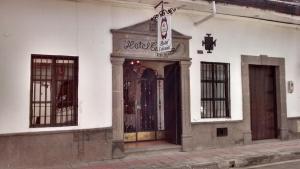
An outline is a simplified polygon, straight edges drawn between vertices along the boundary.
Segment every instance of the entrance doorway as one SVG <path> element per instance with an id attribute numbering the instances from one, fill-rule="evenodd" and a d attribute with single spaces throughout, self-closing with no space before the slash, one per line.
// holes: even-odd
<path id="1" fill-rule="evenodd" d="M 181 128 L 180 96 L 180 68 L 178 62 L 161 62 L 151 61 L 129 60 L 125 60 L 123 68 L 123 82 L 124 104 L 124 142 L 130 142 L 151 141 L 164 140 L 174 144 L 180 144 Z"/>
<path id="2" fill-rule="evenodd" d="M 275 70 L 274 66 L 250 65 L 249 68 L 250 92 L 251 129 L 252 135 L 252 140 L 257 140 L 270 139 L 277 138 L 277 120 L 276 91 Z"/>

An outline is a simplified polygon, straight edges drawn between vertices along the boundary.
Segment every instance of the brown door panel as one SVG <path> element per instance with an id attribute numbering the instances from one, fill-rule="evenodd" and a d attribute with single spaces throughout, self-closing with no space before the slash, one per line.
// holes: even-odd
<path id="1" fill-rule="evenodd" d="M 251 119 L 251 127 L 253 140 L 269 139 L 276 138 L 277 134 L 276 99 L 276 93 L 274 89 L 276 88 L 275 83 L 275 68 L 271 66 L 253 66 L 255 65 L 249 67 L 250 81 L 250 97 Z"/>
<path id="2" fill-rule="evenodd" d="M 166 136 L 168 141 L 174 144 L 181 144 L 181 114 L 180 87 L 180 68 L 178 63 L 173 64 L 165 66 L 164 71 L 165 80 L 164 83 L 164 100 L 165 120 Z"/>

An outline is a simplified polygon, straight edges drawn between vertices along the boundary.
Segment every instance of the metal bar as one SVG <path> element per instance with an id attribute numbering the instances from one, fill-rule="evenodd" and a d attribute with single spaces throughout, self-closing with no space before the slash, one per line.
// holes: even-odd
<path id="1" fill-rule="evenodd" d="M 221 97 L 224 98 L 225 92 L 225 83 L 222 83 L 222 93 Z M 224 101 L 222 101 L 222 113 L 224 117 L 224 114 L 226 114 L 224 106 Z M 224 71 L 222 72 L 224 77 L 225 80 L 225 72 L 224 74 L 225 71 L 225 66 L 223 69 Z"/>
<path id="2" fill-rule="evenodd" d="M 223 89 L 223 93 L 222 98 L 226 99 L 222 102 L 223 104 L 223 113 L 225 117 L 227 116 L 226 113 L 226 101 L 227 99 L 225 94 L 227 89 L 226 90 L 226 85 L 227 81 L 226 83 L 226 78 L 227 74 L 226 76 L 227 70 L 227 64 L 224 64 L 224 66 L 223 71 L 224 69 L 223 74 L 224 78 Z"/>
<path id="3" fill-rule="evenodd" d="M 144 126 L 144 130 L 146 130 L 148 125 L 148 121 L 146 117 L 148 116 L 146 116 L 148 113 L 147 109 L 148 110 L 147 108 L 148 106 L 147 102 L 148 104 L 147 100 L 148 102 L 147 95 L 147 82 L 148 81 L 144 80 L 145 85 L 144 88 L 145 95 L 144 96 L 145 102 L 144 103 L 145 105 L 143 114 Z"/>
<path id="4" fill-rule="evenodd" d="M 147 120 L 146 119 L 147 124 L 146 122 L 147 129 L 148 131 L 151 127 L 152 129 L 152 114 L 150 114 L 149 109 L 151 108 L 150 105 L 150 101 L 149 103 L 150 99 L 151 94 L 150 96 L 151 89 L 150 91 L 151 84 L 150 86 L 150 80 L 146 80 L 147 90 L 148 88 L 148 94 L 146 94 L 147 103 L 146 101 L 147 104 L 148 102 L 147 107 L 147 114 L 146 112 L 145 116 Z"/>
<path id="5" fill-rule="evenodd" d="M 77 93 L 77 84 L 76 86 L 77 80 L 77 61 L 78 60 L 74 59 L 72 67 L 73 76 L 72 87 L 73 85 L 72 93 L 73 91 L 72 104 L 72 113 L 71 118 L 72 124 L 76 124 L 77 122 L 76 118 L 77 114 L 77 105 L 76 101 L 77 95 L 76 97 Z"/>
<path id="6" fill-rule="evenodd" d="M 229 117 L 230 117 L 230 106 L 229 102 L 230 98 L 230 66 L 231 65 L 227 64 L 226 69 L 226 77 L 225 75 L 226 79 L 226 91 L 225 89 L 226 93 L 225 92 L 226 99 L 226 116 Z"/>
<path id="7" fill-rule="evenodd" d="M 57 76 L 56 65 L 56 58 L 53 58 L 52 63 L 52 86 L 51 97 L 53 102 L 52 103 L 52 109 L 51 114 L 50 123 L 53 127 L 56 123 L 56 96 L 57 80 L 56 82 L 57 77 L 55 76 Z"/>
<path id="8" fill-rule="evenodd" d="M 61 80 L 60 74 L 57 78 L 57 85 L 56 98 L 59 98 L 59 97 L 61 93 L 60 93 L 63 86 L 63 80 L 62 80 L 65 77 L 62 77 L 62 79 Z M 59 100 L 59 104 L 60 103 L 62 107 L 61 108 L 57 107 L 56 107 L 59 112 L 58 114 L 57 112 L 59 119 L 59 124 L 58 122 L 59 126 L 62 122 L 63 110 L 63 102 L 64 102 L 62 98 L 60 98 L 62 100 Z M 58 67 L 56 68 L 61 69 L 63 70 L 64 69 L 63 64 L 61 66 L 60 63 L 57 64 Z M 61 85 L 58 85 L 59 84 Z"/>
<path id="9" fill-rule="evenodd" d="M 209 112 L 211 108 L 210 102 L 207 102 L 206 100 L 206 105 L 205 118 L 211 117 L 209 116 L 211 115 L 207 112 Z M 205 85 L 206 92 L 205 93 L 205 99 L 209 97 L 209 93 L 211 92 L 209 87 L 209 83 L 206 82 Z M 209 79 L 209 65 L 205 63 L 204 66 L 205 64 L 205 80 Z M 208 108 L 209 106 L 209 110 Z"/>
<path id="10" fill-rule="evenodd" d="M 207 76 L 206 73 L 206 63 L 205 65 L 202 61 L 202 65 L 203 69 L 202 67 L 203 71 L 203 79 L 205 80 Z M 205 97 L 206 99 L 207 93 L 207 85 L 205 82 L 203 85 L 204 90 L 205 89 L 203 93 L 203 99 L 202 97 L 203 101 Z M 205 102 L 204 103 L 203 114 L 203 118 L 205 118 L 205 116 L 207 108 L 206 109 L 207 106 Z"/>
<path id="11" fill-rule="evenodd" d="M 216 111 L 215 114 L 216 112 L 216 117 L 219 118 L 219 114 L 218 107 L 219 109 L 218 105 L 219 107 L 219 102 L 218 101 L 214 101 L 216 102 L 215 105 L 216 103 L 215 107 L 216 105 L 215 110 Z M 220 79 L 219 78 L 219 65 L 217 64 L 215 65 L 216 71 L 216 80 Z M 219 83 L 215 82 L 215 96 L 213 97 L 218 98 L 218 84 Z"/>
<path id="12" fill-rule="evenodd" d="M 209 65 L 208 64 L 204 64 L 205 66 L 205 75 L 206 73 L 205 79 L 208 79 L 209 75 L 208 73 L 209 73 L 208 69 L 209 71 Z M 206 89 L 205 98 L 207 98 L 210 91 L 209 92 L 210 88 L 208 88 L 208 83 L 205 83 Z M 208 102 L 206 102 L 206 108 L 205 117 L 207 118 L 209 114 L 207 113 L 208 109 Z M 211 106 L 209 102 L 209 112 L 211 108 L 210 106 Z"/>
<path id="13" fill-rule="evenodd" d="M 35 113 L 35 105 L 33 104 L 34 98 L 33 100 L 33 96 L 35 96 L 35 83 L 33 81 L 35 80 L 33 80 L 36 73 L 35 70 L 36 72 L 35 67 L 34 58 L 32 55 L 31 60 L 31 83 L 30 102 L 31 100 L 30 109 L 30 126 L 33 126 L 33 119 L 35 119 L 35 115 L 32 113 Z"/>
<path id="14" fill-rule="evenodd" d="M 74 121 L 73 120 L 74 102 L 74 93 L 75 95 L 74 90 L 75 86 L 73 85 L 74 81 L 73 83 L 74 79 L 74 73 L 72 73 L 72 75 L 70 83 L 71 87 L 72 99 L 70 105 L 71 103 L 70 109 L 71 113 L 70 111 L 70 124 L 73 124 Z M 71 63 L 71 73 L 74 68 L 74 60 L 72 65 Z"/>
<path id="15" fill-rule="evenodd" d="M 204 94 L 203 96 L 204 92 L 204 85 L 202 81 L 201 84 L 201 107 L 202 105 L 201 117 L 203 117 L 204 107 L 204 103 L 203 98 Z"/>
<path id="16" fill-rule="evenodd" d="M 209 77 L 209 73 L 208 75 L 209 72 L 208 69 L 209 71 L 209 65 L 208 64 L 204 64 L 205 66 L 205 79 L 206 81 Z M 210 115 L 206 112 L 208 112 L 208 105 L 209 107 L 209 112 L 211 108 L 210 105 L 210 103 L 206 101 L 206 105 L 205 118 L 206 118 Z M 210 90 L 210 88 L 208 88 L 208 84 L 210 83 L 205 83 L 206 93 L 205 94 L 205 98 L 207 98 L 209 94 Z"/>
<path id="17" fill-rule="evenodd" d="M 45 75 L 46 82 L 45 83 L 45 87 L 44 92 L 45 90 L 44 105 L 45 105 L 44 112 L 44 116 L 45 116 L 44 120 L 44 124 L 47 124 L 47 120 L 46 122 L 47 116 L 47 102 L 46 104 L 47 98 L 47 75 L 48 71 L 47 73 L 48 69 L 47 64 L 48 63 L 48 59 L 44 59 L 46 60 L 46 65 L 45 66 L 46 70 Z"/>
<path id="18" fill-rule="evenodd" d="M 70 95 L 69 88 L 69 79 L 70 81 L 69 76 L 69 63 L 70 59 L 67 60 L 67 64 L 66 69 L 67 69 L 66 82 L 66 86 L 67 84 L 66 89 L 66 98 L 65 103 L 66 101 L 65 111 L 66 109 L 65 116 L 65 122 L 63 122 L 68 124 L 69 123 L 68 120 L 68 114 L 69 98 L 69 93 Z M 64 66 L 65 68 L 65 65 Z"/>
<path id="19" fill-rule="evenodd" d="M 162 5 L 162 9 L 163 9 L 163 5 L 165 2 L 163 0 L 161 1 L 154 7 L 155 9 L 160 5 Z"/>
<path id="20" fill-rule="evenodd" d="M 221 99 L 222 99 L 223 83 L 221 82 L 217 82 L 218 86 L 218 98 Z M 219 80 L 222 80 L 223 78 L 223 71 L 224 71 L 223 69 L 224 67 L 222 63 L 221 65 L 219 65 L 218 73 L 219 77 Z M 218 107 L 219 117 L 223 117 L 223 113 L 222 104 L 223 102 L 222 101 L 218 101 L 219 106 Z"/>
<path id="21" fill-rule="evenodd" d="M 61 97 L 59 101 L 60 101 L 61 107 L 59 108 L 58 106 L 57 108 L 59 112 L 59 116 L 58 114 L 59 120 L 59 124 L 57 125 L 61 125 L 63 121 L 64 111 L 64 100 L 62 96 L 63 96 L 63 90 L 62 90 L 64 86 L 63 87 L 64 79 L 64 75 L 61 75 L 61 72 L 60 75 L 58 77 L 57 84 L 61 84 L 59 85 L 58 85 L 56 93 L 57 95 L 58 93 L 57 98 L 60 96 Z M 63 61 L 61 62 L 63 63 L 58 63 L 60 71 L 64 72 L 65 70 L 64 64 L 64 60 L 60 60 L 59 61 L 59 62 Z"/>
<path id="22" fill-rule="evenodd" d="M 176 118 L 175 124 L 176 126 L 176 140 L 177 140 L 179 139 L 177 138 L 181 136 L 178 136 L 178 127 L 179 113 L 177 107 L 178 109 L 178 101 L 175 101 L 176 105 L 176 109 L 177 109 L 175 118 Z M 180 84 L 176 83 L 181 79 L 177 79 L 178 77 L 179 76 L 175 76 L 175 83 L 177 88 L 175 89 L 178 91 L 178 88 L 180 88 Z M 177 92 L 175 92 L 175 97 L 176 99 L 180 98 L 178 96 L 178 92 Z M 176 70 L 179 69 L 179 66 L 176 66 L 175 68 L 175 72 L 179 72 Z M 179 101 L 180 103 L 180 100 Z"/>
<path id="23" fill-rule="evenodd" d="M 203 68 L 204 66 L 201 61 L 200 65 L 201 77 L 200 76 L 201 81 L 200 79 L 201 85 L 201 101 L 202 111 L 199 113 L 201 113 L 201 117 L 205 116 L 204 115 L 204 103 L 203 99 L 204 95 L 204 84 L 202 80 L 204 77 L 204 69 Z"/>
<path id="24" fill-rule="evenodd" d="M 212 84 L 212 99 L 213 97 L 212 106 L 212 113 L 213 111 L 212 115 L 213 119 L 216 115 L 215 114 L 215 82 L 214 84 L 215 76 L 215 71 L 214 73 L 215 69 L 215 65 L 213 64 L 211 64 L 212 74 L 213 83 Z"/>
<path id="25" fill-rule="evenodd" d="M 210 101 L 210 112 L 211 110 L 210 114 L 210 118 L 213 118 L 214 116 L 213 117 L 214 111 L 213 96 L 214 95 L 213 90 L 214 90 L 213 87 L 214 87 L 213 82 L 214 75 L 213 70 L 213 66 L 214 65 L 210 64 L 210 69 L 212 81 L 212 83 L 210 83 L 210 89 L 211 91 L 210 96 L 212 99 L 212 101 Z"/>
<path id="26" fill-rule="evenodd" d="M 77 63 L 75 64 L 76 70 L 75 74 L 74 74 L 76 78 L 75 81 L 76 84 L 75 87 L 76 99 L 75 97 L 76 107 L 76 112 L 75 116 L 76 120 L 76 125 L 78 122 L 78 118 L 77 120 L 78 116 L 78 98 L 77 100 L 78 96 L 78 78 L 79 64 L 78 58 L 76 58 L 74 63 Z"/>
<path id="27" fill-rule="evenodd" d="M 40 123 L 42 119 L 41 116 L 41 96 L 42 90 L 41 89 L 42 83 L 41 78 L 42 80 L 42 67 L 43 66 L 39 65 L 40 70 L 39 81 L 39 113 Z M 41 61 L 42 63 L 42 58 Z"/>
<path id="28" fill-rule="evenodd" d="M 61 85 L 60 90 L 62 94 L 61 93 L 62 97 L 62 101 L 61 116 L 60 114 L 61 118 L 60 117 L 61 121 L 60 123 L 62 123 L 60 124 L 64 123 L 64 118 L 66 117 L 67 107 L 65 96 L 67 99 L 67 94 L 65 95 L 66 84 L 67 84 L 66 80 L 67 78 L 65 77 L 66 65 L 66 60 L 63 60 L 62 67 L 63 72 L 61 81 Z"/>
<path id="29" fill-rule="evenodd" d="M 206 95 L 205 99 L 210 97 L 211 90 L 210 85 L 211 84 L 206 82 L 205 84 L 206 86 Z M 211 105 L 210 102 L 206 101 L 207 106 L 206 111 L 206 118 L 210 118 Z M 210 69 L 209 64 L 205 64 L 206 68 L 205 71 L 206 75 L 206 79 L 209 79 L 209 75 L 210 77 L 209 73 Z"/>
<path id="30" fill-rule="evenodd" d="M 145 122 L 146 120 L 145 127 L 147 131 L 151 126 L 151 121 L 150 123 L 151 119 L 150 121 L 151 118 L 149 117 L 151 117 L 149 113 L 149 109 L 150 105 L 148 101 L 150 100 L 149 95 L 148 95 L 150 91 L 149 92 L 150 87 L 149 82 L 148 80 L 145 80 L 146 86 L 145 90 L 146 92 L 145 97 L 147 106 L 145 110 L 144 118 L 146 119 Z"/>
<path id="31" fill-rule="evenodd" d="M 134 111 L 135 115 L 134 117 L 135 119 L 135 129 L 134 129 L 136 133 L 136 142 L 137 140 L 138 125 L 138 113 L 140 113 L 137 108 L 135 104 L 134 107 L 135 105 L 134 109 L 135 113 Z M 135 87 L 138 83 L 138 80 L 137 79 L 132 81 L 135 85 Z M 128 89 L 127 92 L 129 92 Z"/>
<path id="32" fill-rule="evenodd" d="M 160 89 L 161 91 L 161 87 L 160 83 L 161 83 L 159 79 L 157 79 L 156 82 L 158 85 L 158 98 L 157 102 L 158 104 L 158 108 L 157 115 L 158 113 L 157 118 L 157 130 L 161 129 L 161 99 L 160 101 L 161 97 L 161 93 Z"/>

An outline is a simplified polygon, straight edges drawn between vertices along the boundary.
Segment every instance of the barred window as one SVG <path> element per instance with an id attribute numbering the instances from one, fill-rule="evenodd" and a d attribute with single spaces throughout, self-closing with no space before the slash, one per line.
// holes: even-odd
<path id="1" fill-rule="evenodd" d="M 230 64 L 226 63 L 201 62 L 201 118 L 230 118 L 230 90 L 229 86 L 230 78 Z"/>
<path id="2" fill-rule="evenodd" d="M 32 55 L 31 62 L 31 88 L 30 111 L 30 127 L 44 127 L 67 126 L 77 125 L 78 98 L 78 94 L 77 90 L 78 86 L 78 57 L 64 56 L 42 55 Z"/>

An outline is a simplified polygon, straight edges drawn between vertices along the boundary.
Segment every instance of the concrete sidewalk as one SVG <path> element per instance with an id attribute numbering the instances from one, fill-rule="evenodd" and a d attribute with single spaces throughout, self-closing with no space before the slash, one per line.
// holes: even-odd
<path id="1" fill-rule="evenodd" d="M 300 159 L 300 140 L 283 141 L 275 140 L 276 141 L 271 140 L 263 143 L 256 143 L 249 145 L 242 145 L 219 148 L 210 148 L 189 152 L 167 151 L 168 152 L 162 151 L 139 154 L 131 154 L 122 159 L 109 160 L 90 163 L 72 164 L 65 166 L 61 166 L 46 168 L 44 169 L 159 169 L 210 169 L 220 169 L 242 167 L 273 162 L 296 159 Z"/>

